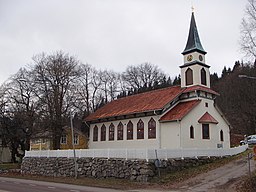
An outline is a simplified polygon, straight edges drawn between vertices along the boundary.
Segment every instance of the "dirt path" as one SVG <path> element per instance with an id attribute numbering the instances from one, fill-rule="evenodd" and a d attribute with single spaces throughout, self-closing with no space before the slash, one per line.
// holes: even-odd
<path id="1" fill-rule="evenodd" d="M 205 191 L 210 192 L 234 192 L 236 184 L 238 184 L 241 178 L 249 174 L 249 170 L 248 161 L 246 157 L 242 157 L 223 166 L 213 170 L 206 173 L 201 174 L 184 182 L 178 184 L 177 188 L 172 191 L 186 192 L 184 191 L 203 192 Z M 252 160 L 250 161 L 251 165 L 251 170 L 254 170 L 255 168 L 256 161 Z"/>

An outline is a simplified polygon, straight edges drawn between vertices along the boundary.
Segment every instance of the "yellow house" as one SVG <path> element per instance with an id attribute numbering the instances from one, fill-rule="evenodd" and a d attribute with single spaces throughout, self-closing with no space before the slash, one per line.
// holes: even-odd
<path id="1" fill-rule="evenodd" d="M 30 150 L 49 150 L 53 149 L 52 139 L 50 135 L 51 135 L 50 132 L 46 132 L 44 133 L 40 133 L 36 134 L 36 136 L 30 140 Z M 66 126 L 63 129 L 62 135 L 60 141 L 60 149 L 73 149 L 72 140 L 72 133 L 71 128 Z M 88 141 L 88 140 L 86 136 L 80 131 L 76 129 L 74 129 L 74 143 L 75 149 L 84 149 L 89 147 L 87 145 Z"/>
<path id="2" fill-rule="evenodd" d="M 73 149 L 72 140 L 72 132 L 70 127 L 65 127 L 63 131 L 62 136 L 60 142 L 60 149 Z M 84 134 L 80 131 L 76 129 L 74 129 L 74 143 L 75 149 L 83 149 L 88 148 L 87 144 L 88 140 Z"/>

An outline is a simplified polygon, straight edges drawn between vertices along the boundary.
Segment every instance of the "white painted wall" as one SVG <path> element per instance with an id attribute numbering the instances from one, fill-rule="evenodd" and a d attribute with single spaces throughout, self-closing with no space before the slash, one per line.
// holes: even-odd
<path id="1" fill-rule="evenodd" d="M 159 116 L 150 116 L 146 117 L 136 118 L 131 119 L 119 120 L 108 122 L 104 122 L 105 126 L 106 126 L 106 141 L 100 141 L 100 133 L 101 127 L 103 123 L 91 124 L 90 127 L 90 132 L 89 149 L 113 148 L 159 148 L 160 145 L 159 140 Z M 148 123 L 151 118 L 152 117 L 156 122 L 156 139 L 148 139 Z M 137 139 L 137 124 L 140 119 L 144 122 L 144 139 Z M 124 135 L 123 140 L 117 140 L 117 127 L 120 121 L 122 123 L 124 127 Z M 129 121 L 130 120 L 131 120 L 133 124 L 133 140 L 127 140 L 127 125 Z M 115 132 L 114 141 L 109 141 L 109 127 L 111 123 L 113 123 L 115 127 Z M 98 127 L 98 141 L 93 141 L 93 129 L 96 124 Z"/>
<path id="2" fill-rule="evenodd" d="M 183 56 L 184 61 L 184 65 L 185 64 L 195 61 L 200 61 L 200 62 L 205 63 L 205 55 L 197 52 L 194 52 L 187 54 Z M 193 57 L 194 58 L 190 61 L 187 60 L 188 55 L 192 55 Z M 199 58 L 199 56 L 200 54 L 203 58 L 203 59 L 201 62 Z"/>
<path id="3" fill-rule="evenodd" d="M 225 120 L 224 120 L 216 109 L 213 104 L 214 104 L 213 100 L 200 98 L 202 101 L 186 116 L 182 119 L 181 124 L 181 133 L 182 137 L 181 139 L 182 147 L 185 148 L 217 148 L 217 144 L 223 144 L 223 148 L 230 148 L 230 132 L 229 127 Z M 202 124 L 197 121 L 206 113 L 204 112 L 208 112 L 211 115 L 219 122 L 218 124 L 214 124 L 210 123 L 209 125 L 210 133 L 210 139 L 202 139 Z M 194 128 L 194 139 L 190 139 L 190 128 L 191 124 Z M 223 130 L 224 140 L 222 143 L 220 140 L 220 131 Z M 206 101 L 208 103 L 208 107 L 205 106 Z"/>
<path id="4" fill-rule="evenodd" d="M 209 68 L 201 66 L 202 65 L 195 64 L 187 67 L 185 67 L 181 68 L 181 87 L 188 87 L 196 85 L 206 86 L 201 84 L 201 69 L 204 68 L 206 72 L 206 79 L 207 83 L 206 87 L 210 88 L 210 75 Z M 186 82 L 185 73 L 188 68 L 192 69 L 193 71 L 193 84 L 188 86 L 186 86 Z"/>
<path id="5" fill-rule="evenodd" d="M 179 123 L 175 121 L 176 122 L 167 122 L 161 123 L 161 148 L 166 149 L 176 149 L 180 148 L 180 128 Z"/>

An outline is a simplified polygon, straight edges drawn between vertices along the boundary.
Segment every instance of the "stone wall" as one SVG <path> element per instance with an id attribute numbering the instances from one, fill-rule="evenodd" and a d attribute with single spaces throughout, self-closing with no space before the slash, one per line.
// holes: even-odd
<path id="1" fill-rule="evenodd" d="M 77 158 L 78 170 L 78 177 L 110 178 L 117 178 L 133 180 L 138 181 L 142 181 L 146 182 L 158 174 L 155 161 L 135 160 L 115 159 L 93 158 Z M 74 172 L 74 158 L 57 158 L 49 157 L 51 158 L 43 157 L 27 157 L 23 159 L 21 167 L 21 172 L 24 174 L 33 174 L 46 176 L 63 177 L 73 177 L 75 173 Z M 197 166 L 214 161 L 217 158 L 201 158 L 199 159 L 175 159 L 163 160 L 158 163 L 160 167 L 161 172 L 178 171 L 193 166 Z"/>

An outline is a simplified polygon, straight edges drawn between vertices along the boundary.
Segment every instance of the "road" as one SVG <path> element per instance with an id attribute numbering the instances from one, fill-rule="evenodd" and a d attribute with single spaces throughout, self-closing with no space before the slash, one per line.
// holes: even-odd
<path id="1" fill-rule="evenodd" d="M 122 192 L 117 190 L 111 189 L 99 188 L 93 187 L 89 187 L 74 185 L 56 183 L 39 181 L 29 180 L 10 178 L 0 177 L 0 192 Z"/>
<path id="2" fill-rule="evenodd" d="M 242 157 L 238 159 L 227 164 L 223 166 L 213 170 L 206 173 L 201 174 L 193 178 L 191 178 L 184 182 L 178 184 L 176 187 L 175 191 L 180 192 L 192 192 L 190 191 L 197 192 L 234 192 L 237 184 L 238 184 L 241 179 L 242 178 L 249 174 L 249 166 L 248 161 L 246 157 Z M 250 160 L 250 165 L 251 171 L 255 170 L 255 167 L 256 161 L 252 160 Z"/>

